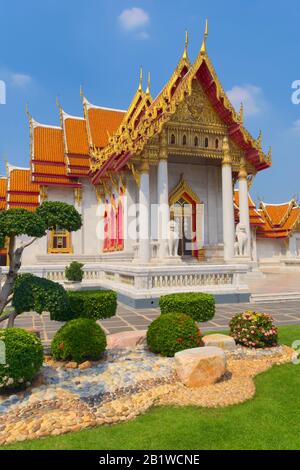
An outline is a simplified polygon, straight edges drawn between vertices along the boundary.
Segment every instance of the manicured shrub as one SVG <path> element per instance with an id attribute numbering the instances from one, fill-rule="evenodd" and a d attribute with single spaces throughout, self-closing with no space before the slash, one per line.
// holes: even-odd
<path id="1" fill-rule="evenodd" d="M 107 343 L 105 334 L 101 327 L 93 320 L 82 318 L 72 320 L 64 325 L 55 335 L 51 345 L 51 353 L 55 360 L 66 360 L 75 361 L 79 363 L 88 360 L 98 360 L 106 348 Z"/>
<path id="2" fill-rule="evenodd" d="M 65 273 L 66 279 L 69 281 L 78 282 L 82 282 L 84 274 L 83 268 L 84 266 L 85 265 L 76 261 L 73 261 L 67 268 L 66 266 Z"/>
<path id="3" fill-rule="evenodd" d="M 209 321 L 214 317 L 215 313 L 215 300 L 213 296 L 209 294 L 201 293 L 179 293 L 175 294 L 167 295 L 161 297 L 159 303 L 162 314 L 178 312 L 183 313 L 192 317 L 195 321 L 200 322 L 205 322 Z"/>
<path id="4" fill-rule="evenodd" d="M 43 363 L 43 348 L 40 339 L 36 336 L 25 331 L 25 330 L 14 328 L 0 329 L 0 337 L 1 345 L 6 347 L 1 347 L 0 366 L 0 392 L 12 389 L 23 388 L 27 382 L 31 382 L 40 369 Z"/>
<path id="5" fill-rule="evenodd" d="M 117 306 L 117 294 L 112 291 L 78 291 L 76 292 L 70 292 L 68 293 L 71 311 L 72 311 L 73 318 L 89 318 L 95 320 L 110 318 L 116 314 Z"/>
<path id="6" fill-rule="evenodd" d="M 178 352 L 184 350 L 198 347 L 202 345 L 201 332 L 193 319 L 187 315 L 179 313 L 170 313 L 162 315 L 158 318 L 149 326 L 147 334 L 147 343 L 152 352 L 160 354 L 166 357 L 173 357 Z"/>
<path id="7" fill-rule="evenodd" d="M 247 312 L 234 316 L 230 323 L 230 334 L 238 344 L 251 348 L 260 348 L 275 347 L 278 343 L 278 329 L 275 327 L 273 319 L 270 315 L 249 311 L 245 311 Z"/>
<path id="8" fill-rule="evenodd" d="M 23 274 L 18 277 L 15 284 L 12 304 L 18 315 L 25 312 L 34 311 L 40 314 L 44 312 L 50 312 L 51 320 L 62 321 L 69 321 L 72 317 L 68 296 L 64 288 L 59 284 L 46 279 L 37 277 L 30 274 Z"/>

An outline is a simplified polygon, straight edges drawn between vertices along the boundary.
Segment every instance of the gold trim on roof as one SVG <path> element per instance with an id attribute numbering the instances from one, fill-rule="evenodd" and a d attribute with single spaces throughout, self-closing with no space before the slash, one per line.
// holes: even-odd
<path id="1" fill-rule="evenodd" d="M 271 164 L 271 151 L 266 156 L 263 152 L 261 146 L 261 136 L 256 141 L 241 123 L 243 116 L 242 110 L 237 113 L 228 98 L 220 82 L 213 66 L 206 52 L 206 41 L 208 34 L 208 22 L 205 29 L 204 42 L 205 46 L 203 49 L 203 43 L 195 63 L 191 66 L 188 58 L 183 55 L 169 81 L 163 90 L 150 106 L 146 107 L 146 111 L 136 126 L 134 118 L 140 113 L 140 105 L 130 122 L 126 121 L 130 113 L 135 100 L 134 100 L 125 117 L 123 122 L 109 145 L 100 152 L 100 155 L 95 157 L 90 170 L 95 171 L 99 170 L 106 161 L 114 154 L 130 153 L 138 156 L 152 137 L 161 132 L 163 127 L 175 113 L 179 104 L 183 102 L 187 96 L 191 96 L 193 88 L 193 82 L 200 67 L 205 62 L 216 86 L 217 98 L 223 102 L 225 107 L 231 114 L 234 121 L 240 125 L 239 129 L 242 134 L 245 141 L 258 151 L 261 162 L 265 161 L 267 164 Z M 183 75 L 184 70 L 188 71 Z"/>

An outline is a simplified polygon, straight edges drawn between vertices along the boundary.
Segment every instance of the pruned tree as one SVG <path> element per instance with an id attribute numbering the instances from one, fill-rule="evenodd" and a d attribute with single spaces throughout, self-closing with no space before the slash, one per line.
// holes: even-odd
<path id="1" fill-rule="evenodd" d="M 59 229 L 74 232 L 80 229 L 82 225 L 82 221 L 81 216 L 73 206 L 62 202 L 44 202 L 35 212 L 31 212 L 24 209 L 10 209 L 6 211 L 0 212 L 0 241 L 3 245 L 5 240 L 8 240 L 8 253 L 9 269 L 3 286 L 0 293 L 0 322 L 8 319 L 8 327 L 12 327 L 17 313 L 13 311 L 6 315 L 2 315 L 5 308 L 12 300 L 15 283 L 21 266 L 23 251 L 32 245 L 36 240 L 45 236 L 49 230 Z M 25 242 L 19 237 L 26 238 Z"/>

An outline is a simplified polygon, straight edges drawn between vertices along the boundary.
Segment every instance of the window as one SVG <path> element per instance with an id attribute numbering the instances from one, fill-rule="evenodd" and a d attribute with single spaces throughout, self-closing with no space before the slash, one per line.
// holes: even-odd
<path id="1" fill-rule="evenodd" d="M 187 145 L 187 139 L 186 135 L 184 135 L 182 141 L 182 145 Z"/>
<path id="2" fill-rule="evenodd" d="M 176 143 L 176 139 L 174 134 L 171 135 L 171 140 L 170 141 L 172 145 L 175 145 Z"/>
<path id="3" fill-rule="evenodd" d="M 57 229 L 55 230 L 50 232 L 48 249 L 48 253 L 54 254 L 55 253 L 65 253 L 69 254 L 72 253 L 71 238 L 71 233 L 65 230 Z"/>
<path id="4" fill-rule="evenodd" d="M 209 140 L 206 136 L 205 141 L 205 148 L 208 148 L 209 146 Z"/>
<path id="5" fill-rule="evenodd" d="M 216 139 L 215 144 L 215 148 L 218 149 L 219 149 L 219 141 L 220 140 Z"/>
<path id="6" fill-rule="evenodd" d="M 199 146 L 199 139 L 197 135 L 194 140 L 194 146 L 197 147 Z"/>

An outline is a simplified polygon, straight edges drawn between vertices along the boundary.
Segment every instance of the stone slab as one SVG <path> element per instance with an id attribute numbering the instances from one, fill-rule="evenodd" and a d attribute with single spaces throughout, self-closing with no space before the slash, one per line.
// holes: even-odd
<path id="1" fill-rule="evenodd" d="M 109 335 L 107 338 L 107 349 L 117 349 L 134 348 L 142 344 L 146 341 L 147 330 L 140 331 L 130 331 Z"/>
<path id="2" fill-rule="evenodd" d="M 204 337 L 203 336 L 203 341 L 206 347 L 216 347 L 221 349 L 225 351 L 233 351 L 237 348 L 235 340 L 231 337 L 227 335 L 219 334 L 216 334 L 212 335 L 208 335 Z"/>

